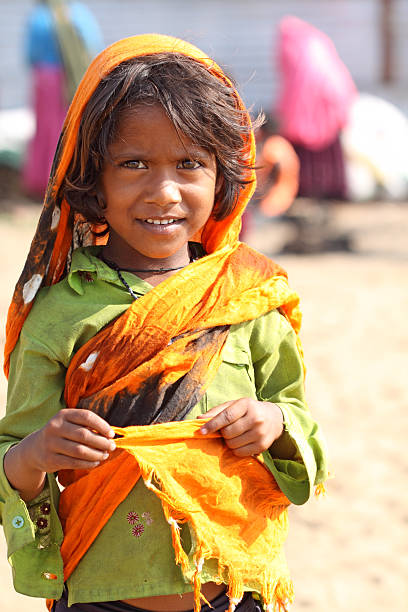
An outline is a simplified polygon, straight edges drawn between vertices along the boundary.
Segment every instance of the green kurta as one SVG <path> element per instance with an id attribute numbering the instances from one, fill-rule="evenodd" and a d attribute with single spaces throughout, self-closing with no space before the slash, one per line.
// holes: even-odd
<path id="1" fill-rule="evenodd" d="M 66 370 L 74 353 L 103 327 L 127 308 L 133 300 L 114 272 L 95 256 L 98 246 L 75 250 L 69 276 L 60 283 L 41 290 L 22 330 L 20 339 L 12 355 L 6 416 L 0 423 L 0 466 L 8 448 L 33 431 L 40 428 L 65 405 L 63 399 Z M 280 488 L 293 503 L 301 504 L 308 500 L 313 486 L 327 477 L 323 437 L 305 405 L 302 367 L 293 330 L 281 314 L 275 310 L 255 320 L 232 326 L 222 354 L 222 363 L 206 393 L 187 417 L 191 419 L 228 400 L 249 397 L 278 404 L 284 413 L 285 433 L 263 455 Z M 139 482 L 125 501 L 120 504 L 68 581 L 69 603 L 126 599 L 191 591 L 174 559 L 170 529 L 164 518 L 159 500 Z M 59 548 L 62 532 L 57 513 L 59 492 L 54 475 L 49 474 L 48 485 L 37 499 L 25 504 L 9 484 L 1 468 L 0 473 L 0 514 L 8 544 L 8 555 L 13 568 L 14 585 L 17 591 L 31 596 L 60 598 L 63 586 L 63 571 Z M 136 294 L 143 295 L 153 287 L 129 272 L 123 275 Z M 210 561 L 203 568 L 203 582 L 214 579 Z M 189 530 L 184 528 L 183 540 L 186 551 L 190 548 Z"/>

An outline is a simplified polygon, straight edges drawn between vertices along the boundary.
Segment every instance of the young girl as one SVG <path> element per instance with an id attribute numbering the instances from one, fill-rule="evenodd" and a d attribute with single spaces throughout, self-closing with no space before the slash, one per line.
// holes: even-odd
<path id="1" fill-rule="evenodd" d="M 270 260 L 238 241 L 240 218 L 254 188 L 254 143 L 250 119 L 232 83 L 212 60 L 187 42 L 160 35 L 142 35 L 119 41 L 100 54 L 88 69 L 69 110 L 53 166 L 44 208 L 33 243 L 9 311 L 5 366 L 9 379 L 7 414 L 1 423 L 0 506 L 16 591 L 48 599 L 54 611 L 139 610 L 166 611 L 200 609 L 200 595 L 216 610 L 257 610 L 252 594 L 259 594 L 270 611 L 293 598 L 281 548 L 286 533 L 286 505 L 303 503 L 327 474 L 321 436 L 304 403 L 302 361 L 297 339 L 300 320 L 297 295 L 287 286 L 285 273 Z M 65 488 L 61 495 L 55 476 Z"/>

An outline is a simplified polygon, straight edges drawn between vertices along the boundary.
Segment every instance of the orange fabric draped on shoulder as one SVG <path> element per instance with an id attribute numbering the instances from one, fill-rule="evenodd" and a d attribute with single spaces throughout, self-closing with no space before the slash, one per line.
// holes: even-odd
<path id="1" fill-rule="evenodd" d="M 287 529 L 284 510 L 288 503 L 269 472 L 255 459 L 237 460 L 218 436 L 203 440 L 194 421 L 116 430 L 124 437 L 118 440 L 119 448 L 109 460 L 90 472 L 76 471 L 60 472 L 59 479 L 66 487 L 62 494 L 60 510 L 65 536 L 62 548 L 66 578 L 70 575 L 101 529 L 141 475 L 162 501 L 163 510 L 171 525 L 176 558 L 192 581 L 196 594 L 195 609 L 199 611 L 200 571 L 202 560 L 214 556 L 218 559 L 220 580 L 228 581 L 232 607 L 242 595 L 244 588 L 258 590 L 269 605 L 280 609 L 293 597 L 281 548 Z M 126 312 L 91 339 L 73 356 L 66 376 L 65 401 L 68 406 L 88 408 L 107 418 L 129 404 L 134 412 L 155 399 L 159 412 L 169 404 L 175 389 L 174 404 L 186 401 L 188 410 L 196 403 L 217 370 L 229 326 L 252 320 L 276 308 L 285 316 L 298 334 L 301 321 L 297 294 L 289 288 L 285 272 L 266 257 L 238 241 L 242 214 L 255 189 L 255 174 L 252 170 L 253 182 L 243 187 L 233 212 L 220 222 L 211 217 L 197 237 L 207 254 L 161 283 L 131 305 Z M 69 109 L 55 158 L 42 215 L 22 274 L 17 284 L 8 315 L 4 370 L 8 373 L 9 359 L 39 288 L 59 282 L 68 271 L 71 250 L 75 247 L 75 233 L 80 225 L 89 245 L 96 242 L 90 226 L 63 201 L 58 200 L 59 189 L 71 160 L 84 108 L 101 79 L 125 59 L 158 52 L 182 53 L 205 65 L 211 73 L 230 87 L 231 83 L 214 61 L 189 43 L 171 37 L 151 34 L 128 38 L 111 45 L 93 61 L 83 79 Z M 217 493 L 222 482 L 229 487 L 227 511 L 234 513 L 234 529 L 225 529 L 219 509 L 204 504 L 200 515 L 193 506 L 206 494 L 204 481 Z M 179 540 L 177 521 L 189 521 L 197 536 L 196 568 L 189 568 Z M 251 169 L 256 158 L 253 133 L 242 145 Z M 197 456 L 207 476 L 202 482 L 192 476 Z M 185 472 L 180 486 L 173 487 L 181 470 L 180 459 L 191 473 Z M 234 96 L 237 108 L 246 111 L 237 92 Z M 154 437 L 157 454 L 153 456 L 149 445 Z M 245 554 L 239 562 L 240 551 Z"/>
<path id="2" fill-rule="evenodd" d="M 80 406 L 92 409 L 106 402 L 125 388 L 134 395 L 147 378 L 159 371 L 163 371 L 162 385 L 170 384 L 179 379 L 202 357 L 205 346 L 199 352 L 187 350 L 193 338 L 189 330 L 197 330 L 198 334 L 204 329 L 233 324 L 254 319 L 276 308 L 281 309 L 296 331 L 301 326 L 297 294 L 289 289 L 284 272 L 270 260 L 240 243 L 235 249 L 225 249 L 198 261 L 158 285 L 155 289 L 133 303 L 122 316 L 92 339 L 75 354 L 67 371 L 65 398 L 68 406 L 77 406 L 83 397 L 89 399 Z M 219 365 L 222 345 L 206 367 L 205 379 L 210 382 Z M 91 369 L 83 367 L 90 359 L 92 363 Z M 188 300 L 174 299 L 178 296 L 188 296 Z"/>

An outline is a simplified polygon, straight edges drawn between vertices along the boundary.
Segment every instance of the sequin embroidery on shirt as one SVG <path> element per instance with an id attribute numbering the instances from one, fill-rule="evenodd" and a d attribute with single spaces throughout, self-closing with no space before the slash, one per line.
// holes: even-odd
<path id="1" fill-rule="evenodd" d="M 126 516 L 127 522 L 132 526 L 131 530 L 131 534 L 136 537 L 140 537 L 145 533 L 145 528 L 153 524 L 153 519 L 151 513 L 146 511 L 140 514 L 135 511 L 129 511 Z"/>
<path id="2" fill-rule="evenodd" d="M 140 537 L 144 532 L 144 525 L 140 523 L 135 525 L 134 525 L 132 529 L 132 534 L 136 537 Z"/>
<path id="3" fill-rule="evenodd" d="M 36 524 L 38 528 L 42 530 L 46 528 L 48 525 L 48 521 L 45 517 L 41 517 L 37 519 Z"/>
<path id="4" fill-rule="evenodd" d="M 130 524 L 135 524 L 139 522 L 139 516 L 136 512 L 130 511 L 127 515 L 127 519 Z"/>
<path id="5" fill-rule="evenodd" d="M 36 540 L 37 548 L 41 549 L 46 548 L 51 545 L 51 516 L 50 518 L 51 510 L 51 504 L 49 498 L 49 491 L 45 490 L 34 500 L 29 504 L 28 509 L 31 519 L 34 524 L 36 533 Z"/>

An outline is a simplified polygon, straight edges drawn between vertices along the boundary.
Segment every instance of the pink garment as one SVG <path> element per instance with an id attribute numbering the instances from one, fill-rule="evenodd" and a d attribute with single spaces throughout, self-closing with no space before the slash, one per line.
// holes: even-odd
<path id="1" fill-rule="evenodd" d="M 65 100 L 64 89 L 64 73 L 61 67 L 49 65 L 43 65 L 32 68 L 33 88 L 33 101 L 36 123 L 35 135 L 28 145 L 25 162 L 22 173 L 23 188 L 31 195 L 43 198 L 47 184 L 50 171 L 59 137 L 68 106 Z"/>
<path id="2" fill-rule="evenodd" d="M 350 74 L 338 55 L 334 45 L 327 35 L 298 18 L 289 16 L 282 19 L 279 25 L 278 56 L 279 69 L 281 73 L 282 85 L 277 107 L 277 112 L 282 134 L 292 142 L 314 150 L 322 149 L 330 145 L 337 137 L 340 131 L 347 123 L 350 106 L 357 92 Z"/>

